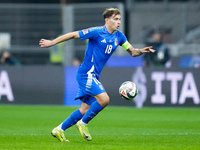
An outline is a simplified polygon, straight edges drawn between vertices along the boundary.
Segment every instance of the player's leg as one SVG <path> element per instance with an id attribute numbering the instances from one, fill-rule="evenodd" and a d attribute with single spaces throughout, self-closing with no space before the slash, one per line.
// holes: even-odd
<path id="1" fill-rule="evenodd" d="M 86 140 L 90 140 L 92 139 L 87 127 L 88 122 L 98 114 L 101 110 L 108 105 L 109 101 L 109 97 L 106 92 L 103 86 L 99 80 L 98 76 L 97 76 L 94 74 L 89 74 L 88 72 L 88 74 L 84 76 L 82 74 L 81 76 L 77 76 L 77 81 L 79 82 L 79 86 L 80 90 L 78 91 L 78 95 L 81 101 L 85 102 L 86 103 L 90 106 L 88 110 L 83 117 L 78 123 L 77 121 L 77 126 L 81 134 Z"/>
<path id="2" fill-rule="evenodd" d="M 77 123 L 83 116 L 87 111 L 89 109 L 89 105 L 85 104 L 87 103 L 82 102 L 81 107 L 72 113 L 64 122 L 60 124 L 60 128 L 64 131 L 68 128 Z"/>
<path id="3" fill-rule="evenodd" d="M 86 140 L 90 141 L 92 138 L 88 130 L 87 125 L 91 119 L 93 119 L 99 112 L 103 110 L 103 108 L 107 106 L 109 102 L 109 97 L 106 92 L 99 94 L 93 97 L 90 98 L 94 98 L 97 100 L 93 102 L 90 106 L 90 107 L 83 117 L 77 124 L 77 126 L 81 134 Z"/>
<path id="4" fill-rule="evenodd" d="M 110 99 L 107 93 L 105 92 L 102 93 L 94 96 L 93 95 L 94 99 L 95 97 L 96 99 L 100 105 L 104 108 L 105 107 L 109 104 L 110 100 Z"/>
<path id="5" fill-rule="evenodd" d="M 83 117 L 88 110 L 90 106 L 91 105 L 86 104 L 88 103 L 82 102 L 81 104 L 81 108 L 80 106 L 79 111 L 82 113 Z"/>
<path id="6" fill-rule="evenodd" d="M 93 97 L 98 101 L 93 102 L 90 106 L 90 107 L 84 116 L 81 121 L 85 123 L 85 124 L 89 124 L 87 123 L 92 119 L 105 107 L 109 104 L 109 97 L 107 93 L 106 92 L 99 94 Z"/>
<path id="7" fill-rule="evenodd" d="M 81 109 L 78 109 L 71 114 L 67 119 L 58 126 L 52 130 L 51 134 L 59 140 L 59 141 L 63 142 L 67 141 L 67 142 L 69 141 L 67 140 L 66 139 L 64 135 L 64 131 L 68 128 L 77 123 L 83 116 L 87 111 L 89 109 L 89 105 L 83 102 L 82 103 L 82 104 L 80 108 Z"/>

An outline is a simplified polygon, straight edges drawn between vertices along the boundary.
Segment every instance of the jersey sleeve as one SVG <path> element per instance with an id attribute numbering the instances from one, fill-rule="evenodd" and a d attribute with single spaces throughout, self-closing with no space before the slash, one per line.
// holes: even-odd
<path id="1" fill-rule="evenodd" d="M 96 39 L 96 38 L 98 35 L 98 28 L 96 27 L 90 27 L 92 28 L 84 29 L 79 31 L 78 30 L 79 34 L 81 40 L 90 39 Z"/>

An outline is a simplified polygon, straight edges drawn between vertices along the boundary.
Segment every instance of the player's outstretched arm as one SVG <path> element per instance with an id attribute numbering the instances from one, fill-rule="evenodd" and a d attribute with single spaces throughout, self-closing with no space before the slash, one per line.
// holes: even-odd
<path id="1" fill-rule="evenodd" d="M 74 31 L 76 32 L 71 32 L 63 35 L 53 40 L 41 39 L 39 42 L 40 47 L 50 47 L 57 44 L 71 39 L 76 38 L 80 38 L 78 31 Z"/>
<path id="2" fill-rule="evenodd" d="M 128 51 L 130 55 L 134 57 L 139 56 L 145 53 L 150 53 L 150 52 L 154 53 L 155 51 L 156 50 L 152 49 L 152 46 L 143 48 L 144 49 L 136 49 L 131 46 L 132 47 L 128 48 L 128 50 L 126 51 Z"/>

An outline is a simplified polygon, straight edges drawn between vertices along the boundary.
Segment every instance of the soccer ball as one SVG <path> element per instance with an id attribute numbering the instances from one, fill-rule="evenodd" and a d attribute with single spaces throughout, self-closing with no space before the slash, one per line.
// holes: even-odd
<path id="1" fill-rule="evenodd" d="M 138 93 L 138 89 L 135 83 L 134 83 L 130 81 L 125 81 L 127 82 L 122 83 L 119 89 L 119 93 L 122 98 L 126 100 L 131 100 L 136 97 L 136 96 Z"/>

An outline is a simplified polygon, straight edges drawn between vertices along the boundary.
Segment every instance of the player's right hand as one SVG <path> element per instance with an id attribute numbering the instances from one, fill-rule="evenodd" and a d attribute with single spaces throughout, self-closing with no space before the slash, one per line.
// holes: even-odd
<path id="1" fill-rule="evenodd" d="M 51 41 L 52 40 L 41 39 L 39 42 L 40 47 L 48 47 L 52 46 Z"/>

